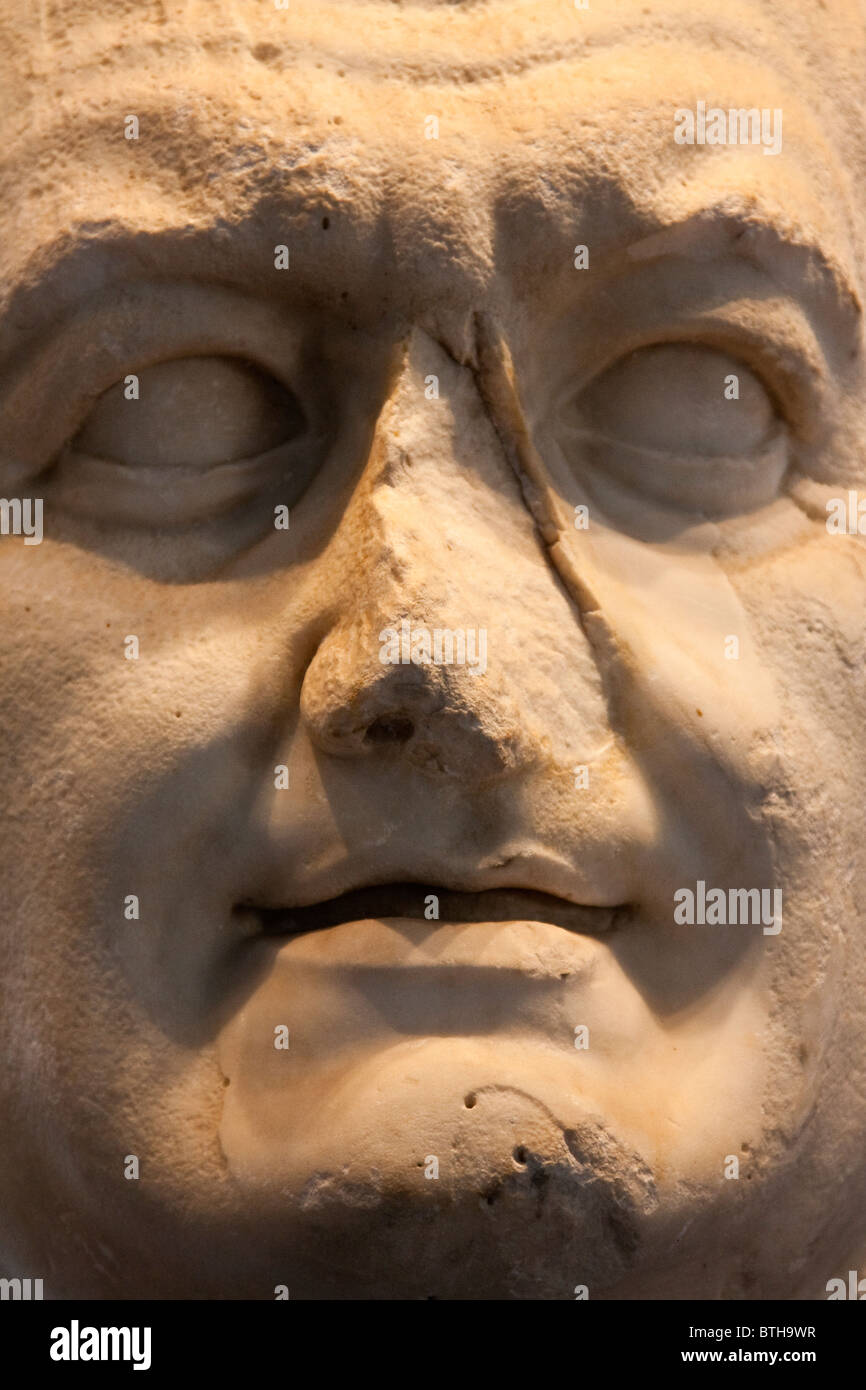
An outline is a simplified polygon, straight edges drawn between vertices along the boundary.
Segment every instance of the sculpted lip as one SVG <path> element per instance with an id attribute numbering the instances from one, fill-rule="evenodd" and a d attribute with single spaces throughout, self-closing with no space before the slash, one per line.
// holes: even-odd
<path id="1" fill-rule="evenodd" d="M 332 899 L 302 907 L 272 908 L 243 905 L 243 912 L 253 910 L 259 919 L 261 936 L 289 938 L 364 920 L 412 919 L 433 931 L 439 926 L 525 921 L 551 925 L 576 934 L 597 936 L 609 932 L 621 907 L 596 907 L 579 904 L 542 892 L 512 888 L 479 890 L 469 892 L 410 882 L 396 882 L 357 888 Z M 436 899 L 437 915 L 430 917 L 431 897 Z"/>

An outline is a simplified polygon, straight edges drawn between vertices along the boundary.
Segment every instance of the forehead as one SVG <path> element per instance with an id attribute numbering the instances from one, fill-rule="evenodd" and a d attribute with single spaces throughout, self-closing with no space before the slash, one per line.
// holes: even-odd
<path id="1" fill-rule="evenodd" d="M 285 11 L 270 0 L 119 0 L 107 15 L 103 0 L 7 0 L 1 32 L 6 100 L 0 116 L 4 168 L 11 193 L 0 210 L 0 271 L 11 289 L 70 227 L 141 233 L 207 232 L 302 244 L 309 226 L 329 219 L 331 249 L 357 276 L 387 248 L 420 280 L 434 260 L 451 268 L 456 296 L 490 274 L 503 243 L 524 243 L 535 261 L 570 239 L 598 245 L 686 219 L 731 193 L 805 225 L 834 263 L 859 262 L 863 211 L 848 172 L 861 163 L 863 32 L 856 4 L 841 0 L 828 12 L 811 4 L 600 1 L 581 11 L 567 0 L 539 5 L 536 0 L 395 3 L 391 0 L 289 0 Z M 701 100 L 710 105 L 767 108 L 783 112 L 784 152 L 766 157 L 761 148 L 684 149 L 673 142 L 674 111 Z M 139 139 L 124 140 L 124 117 L 138 117 Z"/>

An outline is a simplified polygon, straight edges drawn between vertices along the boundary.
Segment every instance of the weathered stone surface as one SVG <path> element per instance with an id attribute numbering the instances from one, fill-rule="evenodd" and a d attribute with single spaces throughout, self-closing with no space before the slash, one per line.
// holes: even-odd
<path id="1" fill-rule="evenodd" d="M 866 496 L 862 298 L 864 263 L 864 21 L 854 3 L 560 3 L 255 3 L 5 0 L 0 18 L 0 496 L 43 502 L 42 535 L 0 535 L 0 904 L 0 1193 L 3 1273 L 44 1277 L 47 1296 L 271 1298 L 278 1283 L 297 1297 L 574 1298 L 813 1298 L 866 1260 L 866 842 L 861 821 L 866 733 L 866 552 L 858 526 L 828 527 L 828 502 Z M 677 110 L 780 112 L 779 143 L 690 144 L 675 140 Z M 677 918 L 674 905 L 752 889 L 782 894 L 779 915 L 742 922 Z"/>

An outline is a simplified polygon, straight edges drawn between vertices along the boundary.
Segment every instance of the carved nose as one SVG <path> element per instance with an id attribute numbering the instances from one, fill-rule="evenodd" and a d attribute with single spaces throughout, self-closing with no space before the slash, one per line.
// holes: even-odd
<path id="1" fill-rule="evenodd" d="M 311 740 L 323 752 L 339 758 L 398 758 L 432 775 L 490 777 L 502 774 L 526 759 L 527 751 L 516 713 L 509 717 L 510 703 L 500 690 L 495 693 L 463 667 L 407 664 L 383 665 L 380 660 L 380 621 L 368 621 L 355 627 L 338 627 L 324 640 L 308 669 L 301 691 L 301 715 Z"/>
<path id="2" fill-rule="evenodd" d="M 594 746 L 610 739 L 606 711 L 592 654 L 567 599 L 554 582 L 520 488 L 470 368 L 458 363 L 420 329 L 411 334 L 375 426 L 365 468 L 343 522 L 335 557 L 333 613 L 336 619 L 307 668 L 300 698 L 302 718 L 313 746 L 332 756 L 415 767 L 431 775 L 478 781 L 516 774 L 550 757 L 549 727 L 569 726 L 563 742 Z M 439 397 L 428 400 L 425 382 L 438 381 Z"/>

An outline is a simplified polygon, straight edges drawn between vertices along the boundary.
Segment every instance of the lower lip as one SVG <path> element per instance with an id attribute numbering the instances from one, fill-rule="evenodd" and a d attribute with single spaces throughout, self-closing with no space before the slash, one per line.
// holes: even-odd
<path id="1" fill-rule="evenodd" d="M 341 970 L 359 970 L 404 968 L 506 970 L 543 978 L 563 977 L 583 970 L 605 949 L 600 937 L 574 932 L 546 922 L 517 920 L 470 923 L 421 921 L 416 918 L 395 917 L 357 920 L 291 937 L 262 937 L 255 945 L 274 954 L 281 963 Z M 607 925 L 611 914 L 599 909 L 600 930 Z"/>

